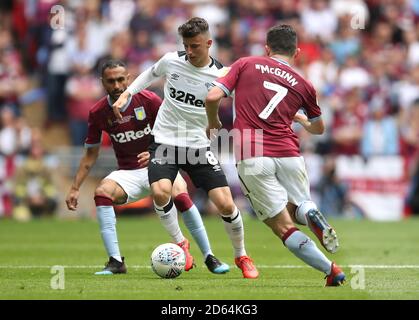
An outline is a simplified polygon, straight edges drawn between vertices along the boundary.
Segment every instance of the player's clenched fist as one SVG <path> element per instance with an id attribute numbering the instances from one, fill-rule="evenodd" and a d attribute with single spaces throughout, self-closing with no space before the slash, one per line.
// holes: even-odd
<path id="1" fill-rule="evenodd" d="M 208 139 L 212 140 L 215 139 L 218 133 L 218 130 L 222 127 L 222 123 L 220 121 L 213 123 L 209 123 L 206 129 L 206 134 L 208 138 Z"/>
<path id="2" fill-rule="evenodd" d="M 149 154 L 148 150 L 137 155 L 139 166 L 140 164 L 140 168 L 144 168 L 148 166 L 150 157 L 150 152 Z"/>
<path id="3" fill-rule="evenodd" d="M 79 193 L 79 191 L 74 189 L 71 189 L 66 198 L 66 204 L 68 209 L 74 211 L 77 209 Z"/>
<path id="4" fill-rule="evenodd" d="M 130 94 L 128 91 L 124 91 L 119 97 L 116 101 L 112 106 L 113 111 L 117 119 L 122 119 L 122 116 L 119 110 L 125 106 L 129 98 Z"/>

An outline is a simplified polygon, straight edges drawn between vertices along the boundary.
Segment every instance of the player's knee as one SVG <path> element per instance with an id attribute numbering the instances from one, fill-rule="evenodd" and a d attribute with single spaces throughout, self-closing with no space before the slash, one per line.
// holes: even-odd
<path id="1" fill-rule="evenodd" d="M 108 190 L 107 188 L 102 185 L 99 185 L 95 190 L 95 194 L 94 192 L 95 197 L 105 197 L 111 199 L 113 201 L 112 195 L 111 194 Z"/>
<path id="2" fill-rule="evenodd" d="M 221 214 L 226 216 L 228 215 L 232 215 L 234 212 L 236 208 L 236 206 L 233 201 L 229 201 L 228 200 L 221 202 L 216 205 L 217 207 L 217 208 Z"/>
<path id="3" fill-rule="evenodd" d="M 172 197 L 174 198 L 179 195 L 185 193 L 187 193 L 187 185 L 185 181 L 181 180 L 176 180 L 176 181 L 173 186 L 172 191 Z"/>
<path id="4" fill-rule="evenodd" d="M 153 194 L 153 199 L 156 205 L 161 206 L 162 206 L 166 205 L 169 201 L 171 197 L 170 198 L 170 193 L 161 192 L 161 193 L 158 192 Z"/>
<path id="5" fill-rule="evenodd" d="M 154 202 L 158 205 L 161 206 L 165 205 L 170 200 L 171 196 L 171 190 L 170 186 L 166 186 L 161 184 L 157 184 L 153 183 L 151 187 L 152 194 Z"/>

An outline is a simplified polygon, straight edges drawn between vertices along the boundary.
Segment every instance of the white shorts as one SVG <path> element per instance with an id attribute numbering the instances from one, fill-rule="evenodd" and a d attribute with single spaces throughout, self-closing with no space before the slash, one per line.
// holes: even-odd
<path id="1" fill-rule="evenodd" d="M 249 200 L 259 219 L 264 220 L 275 216 L 284 209 L 289 201 L 297 206 L 304 201 L 310 200 L 310 187 L 303 157 L 286 157 L 282 158 L 260 157 L 242 160 L 238 163 L 237 167 L 243 193 Z"/>
<path id="2" fill-rule="evenodd" d="M 115 181 L 125 192 L 128 195 L 126 203 L 130 203 L 144 198 L 150 195 L 150 187 L 148 177 L 148 168 L 141 168 L 143 169 L 127 170 L 119 170 L 111 172 L 105 179 L 109 179 Z"/>

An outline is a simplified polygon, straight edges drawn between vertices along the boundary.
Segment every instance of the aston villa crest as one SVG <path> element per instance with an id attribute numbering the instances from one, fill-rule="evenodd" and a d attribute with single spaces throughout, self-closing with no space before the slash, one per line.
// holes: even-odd
<path id="1" fill-rule="evenodd" d="M 140 121 L 145 119 L 146 117 L 146 115 L 145 110 L 143 106 L 136 108 L 134 108 L 134 110 L 135 116 L 137 120 L 141 120 Z"/>

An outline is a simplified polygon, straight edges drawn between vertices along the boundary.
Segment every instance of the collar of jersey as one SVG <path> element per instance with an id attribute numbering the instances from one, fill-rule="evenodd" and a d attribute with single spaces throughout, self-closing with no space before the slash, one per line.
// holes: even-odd
<path id="1" fill-rule="evenodd" d="M 130 104 L 132 99 L 132 96 L 130 96 L 127 102 L 120 110 L 120 112 L 124 112 Z M 110 98 L 109 94 L 107 97 L 108 104 L 112 109 L 112 103 L 110 99 Z"/>
<path id="2" fill-rule="evenodd" d="M 291 65 L 287 62 L 281 59 L 276 58 L 272 57 L 270 58 L 282 64 L 284 64 L 288 66 L 289 66 Z"/>
<path id="3" fill-rule="evenodd" d="M 187 57 L 187 56 L 186 54 L 185 59 L 192 67 L 199 69 L 210 68 L 215 64 L 215 63 L 214 59 L 210 56 L 211 61 L 210 62 L 209 64 L 201 67 L 197 67 L 192 64 Z"/>

